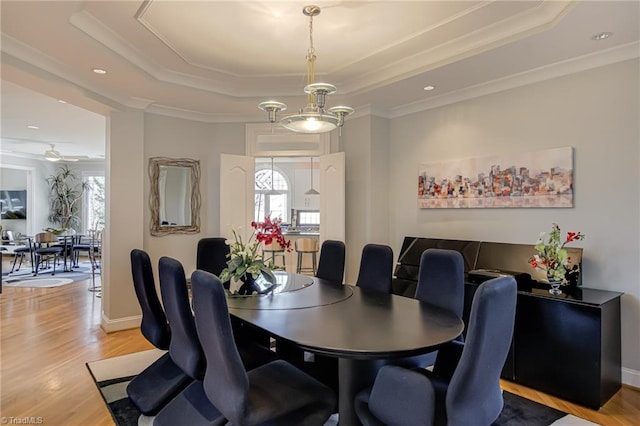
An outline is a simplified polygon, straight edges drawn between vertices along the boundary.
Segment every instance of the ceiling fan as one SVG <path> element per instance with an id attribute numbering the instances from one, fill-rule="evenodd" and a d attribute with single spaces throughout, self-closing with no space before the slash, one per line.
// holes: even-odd
<path id="1" fill-rule="evenodd" d="M 44 156 L 46 160 L 54 162 L 60 161 L 64 161 L 75 162 L 81 159 L 88 159 L 88 156 L 64 156 L 59 153 L 59 151 L 55 150 L 55 144 L 50 144 L 51 149 L 45 151 Z"/>

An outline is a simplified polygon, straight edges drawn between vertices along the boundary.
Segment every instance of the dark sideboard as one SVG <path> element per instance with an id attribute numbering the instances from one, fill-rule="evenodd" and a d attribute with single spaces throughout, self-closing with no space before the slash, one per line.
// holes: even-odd
<path id="1" fill-rule="evenodd" d="M 563 287 L 563 294 L 555 296 L 550 294 L 542 272 L 533 270 L 527 260 L 536 252 L 531 245 L 409 237 L 405 237 L 394 274 L 393 292 L 407 297 L 414 297 L 421 254 L 428 248 L 454 249 L 463 255 L 465 268 L 465 305 L 463 320 L 467 322 L 474 293 L 481 282 L 496 274 L 513 274 L 519 284 L 514 333 L 511 349 L 501 377 L 582 405 L 598 409 L 621 388 L 621 340 L 620 297 L 623 293 L 582 288 L 582 276 L 578 273 L 571 276 L 573 287 Z M 582 258 L 582 248 L 568 248 L 570 257 L 579 270 Z M 477 273 L 478 270 L 487 272 L 486 276 Z"/>

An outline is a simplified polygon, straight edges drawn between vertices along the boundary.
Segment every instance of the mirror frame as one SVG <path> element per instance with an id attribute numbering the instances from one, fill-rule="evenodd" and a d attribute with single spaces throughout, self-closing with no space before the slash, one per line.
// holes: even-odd
<path id="1" fill-rule="evenodd" d="M 150 197 L 150 208 L 151 212 L 150 229 L 151 235 L 156 236 L 163 236 L 173 234 L 191 234 L 200 232 L 200 214 L 201 198 L 199 189 L 200 173 L 200 164 L 199 160 L 183 158 L 175 159 L 163 157 L 153 157 L 149 159 L 149 174 L 151 186 Z M 160 170 L 160 166 L 169 166 L 190 168 L 191 172 L 191 224 L 182 226 L 161 226 L 159 221 L 160 205 L 159 182 Z"/>

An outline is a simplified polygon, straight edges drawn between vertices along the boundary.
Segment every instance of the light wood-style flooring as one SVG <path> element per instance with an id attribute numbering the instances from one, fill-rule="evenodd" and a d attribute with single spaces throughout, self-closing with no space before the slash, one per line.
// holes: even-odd
<path id="1" fill-rule="evenodd" d="M 45 425 L 113 425 L 112 419 L 85 365 L 88 362 L 153 348 L 136 329 L 107 334 L 100 328 L 101 300 L 88 291 L 90 280 L 55 288 L 45 289 L 13 288 L 5 287 L 0 297 L 1 336 L 0 353 L 0 416 L 9 418 L 39 417 Z M 591 410 L 503 380 L 503 389 L 603 425 L 640 426 L 640 391 L 625 386 L 599 411 Z"/>

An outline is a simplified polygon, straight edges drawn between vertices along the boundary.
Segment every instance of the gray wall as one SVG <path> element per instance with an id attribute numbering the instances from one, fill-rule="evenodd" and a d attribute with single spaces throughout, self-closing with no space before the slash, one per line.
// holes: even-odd
<path id="1" fill-rule="evenodd" d="M 570 75 L 394 119 L 390 125 L 390 175 L 389 222 L 390 242 L 397 254 L 405 235 L 534 244 L 540 232 L 549 230 L 552 223 L 557 222 L 564 231 L 572 230 L 586 233 L 586 239 L 573 245 L 584 248 L 583 270 L 585 287 L 625 292 L 622 298 L 622 333 L 624 380 L 640 387 L 640 281 L 639 136 L 638 120 L 639 113 L 638 60 L 632 60 Z M 503 152 L 522 152 L 564 146 L 574 146 L 575 208 L 552 209 L 417 209 L 417 175 L 420 162 L 499 154 Z"/>

